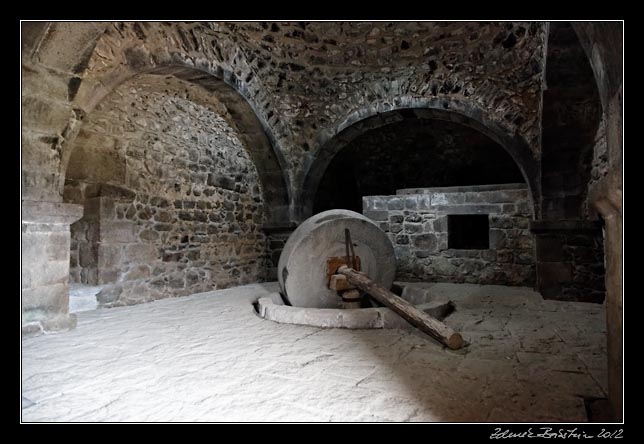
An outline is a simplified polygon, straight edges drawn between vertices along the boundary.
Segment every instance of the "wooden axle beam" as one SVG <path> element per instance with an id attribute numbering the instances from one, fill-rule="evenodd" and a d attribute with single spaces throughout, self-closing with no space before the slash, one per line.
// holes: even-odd
<path id="1" fill-rule="evenodd" d="M 368 294 L 375 299 L 388 307 L 407 321 L 424 332 L 432 336 L 451 349 L 460 349 L 463 345 L 463 340 L 460 334 L 442 322 L 432 317 L 426 313 L 418 309 L 408 302 L 373 281 L 363 273 L 360 273 L 346 265 L 342 265 L 337 269 L 337 273 L 346 276 L 348 282 L 354 285 Z"/>

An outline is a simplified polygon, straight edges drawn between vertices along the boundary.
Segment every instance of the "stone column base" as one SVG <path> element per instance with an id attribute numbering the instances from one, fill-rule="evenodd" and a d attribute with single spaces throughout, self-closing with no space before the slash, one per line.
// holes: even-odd
<path id="1" fill-rule="evenodd" d="M 22 337 L 25 338 L 67 330 L 75 328 L 77 324 L 77 318 L 75 314 L 64 314 L 52 317 L 38 321 L 26 323 L 22 325 Z"/>

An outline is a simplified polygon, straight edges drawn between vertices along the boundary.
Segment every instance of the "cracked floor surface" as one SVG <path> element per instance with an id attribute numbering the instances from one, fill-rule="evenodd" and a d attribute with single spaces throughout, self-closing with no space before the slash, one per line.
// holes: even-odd
<path id="1" fill-rule="evenodd" d="M 26 422 L 179 421 L 339 421 L 508 422 L 587 421 L 583 398 L 606 398 L 606 342 L 604 306 L 596 304 L 544 301 L 538 293 L 526 288 L 461 284 L 423 284 L 439 299 L 450 299 L 456 303 L 456 311 L 444 321 L 461 333 L 470 344 L 460 351 L 450 351 L 416 329 L 368 330 L 325 329 L 276 323 L 256 317 L 251 302 L 278 289 L 276 283 L 250 285 L 139 305 L 78 313 L 78 327 L 72 331 L 22 340 L 22 420 Z"/>

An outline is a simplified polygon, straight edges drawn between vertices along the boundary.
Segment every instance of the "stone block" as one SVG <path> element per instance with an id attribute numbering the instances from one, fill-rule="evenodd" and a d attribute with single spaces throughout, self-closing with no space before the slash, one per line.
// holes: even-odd
<path id="1" fill-rule="evenodd" d="M 40 322 L 38 321 L 25 323 L 23 319 L 22 330 L 22 338 L 28 337 L 32 337 L 37 336 L 43 333 L 42 327 Z"/>
<path id="2" fill-rule="evenodd" d="M 168 287 L 176 289 L 180 289 L 185 287 L 185 277 L 183 273 L 173 273 L 168 276 Z"/>
<path id="3" fill-rule="evenodd" d="M 154 261 L 159 259 L 159 254 L 157 249 L 154 245 L 144 244 L 133 244 L 127 246 L 125 250 L 125 258 L 128 262 L 135 263 L 145 263 Z"/>
<path id="4" fill-rule="evenodd" d="M 404 231 L 409 234 L 417 234 L 422 232 L 423 230 L 423 225 L 419 223 L 405 223 L 404 226 Z"/>
<path id="5" fill-rule="evenodd" d="M 235 182 L 234 178 L 226 175 L 219 174 L 213 173 L 209 173 L 207 177 L 207 182 L 206 180 L 207 185 L 214 187 L 221 188 L 229 190 L 234 190 L 235 186 Z"/>
<path id="6" fill-rule="evenodd" d="M 138 265 L 129 270 L 123 277 L 123 281 L 135 280 L 144 279 L 150 277 L 150 267 L 147 265 Z"/>
<path id="7" fill-rule="evenodd" d="M 489 192 L 467 192 L 463 194 L 464 204 L 481 203 L 486 203 L 495 202 L 489 198 L 491 197 Z"/>
<path id="8" fill-rule="evenodd" d="M 528 251 L 522 252 L 520 251 L 515 253 L 514 258 L 514 262 L 517 264 L 530 265 L 535 263 L 534 256 L 535 255 Z"/>
<path id="9" fill-rule="evenodd" d="M 80 266 L 84 268 L 89 267 L 94 267 L 98 266 L 98 244 L 86 242 L 79 243 L 79 260 Z"/>
<path id="10" fill-rule="evenodd" d="M 388 200 L 388 203 L 387 208 L 390 210 L 403 210 L 404 206 L 404 202 L 401 198 L 393 197 Z"/>
<path id="11" fill-rule="evenodd" d="M 59 284 L 67 284 L 69 277 L 69 262 L 67 259 L 60 261 L 48 261 L 37 267 L 29 266 L 23 267 L 23 288 L 34 288 Z M 28 286 L 24 286 L 26 283 Z"/>
<path id="12" fill-rule="evenodd" d="M 56 148 L 59 138 L 55 136 L 47 136 L 37 133 L 33 133 L 29 131 L 23 131 L 22 138 L 22 144 L 21 157 L 23 168 L 44 169 L 50 168 L 51 170 L 55 170 L 59 162 L 59 152 Z"/>
<path id="13" fill-rule="evenodd" d="M 521 235 L 517 237 L 515 241 L 515 245 L 517 249 L 525 250 L 532 249 L 534 246 L 534 237 L 530 235 Z"/>
<path id="14" fill-rule="evenodd" d="M 364 196 L 362 199 L 362 207 L 363 211 L 372 210 L 374 209 L 373 200 L 374 202 L 374 197 L 372 196 Z"/>
<path id="15" fill-rule="evenodd" d="M 113 283 L 117 281 L 120 274 L 118 269 L 108 268 L 102 268 L 100 269 L 95 269 L 96 275 L 96 284 L 98 285 L 109 284 Z"/>
<path id="16" fill-rule="evenodd" d="M 83 218 L 82 220 L 88 223 L 92 223 L 96 222 L 100 220 L 101 204 L 101 197 L 94 197 L 92 198 L 88 198 L 85 200 L 84 207 Z"/>
<path id="17" fill-rule="evenodd" d="M 424 234 L 416 235 L 411 237 L 413 247 L 420 250 L 431 251 L 436 251 L 437 245 L 437 240 L 435 235 L 430 233 L 426 233 Z"/>
<path id="18" fill-rule="evenodd" d="M 21 244 L 22 262 L 23 266 L 36 262 L 41 263 L 45 257 L 45 251 L 49 235 L 47 232 L 24 232 L 24 228 L 21 238 Z"/>
<path id="19" fill-rule="evenodd" d="M 405 209 L 410 210 L 417 210 L 418 208 L 418 200 L 417 195 L 409 195 L 402 198 L 404 199 L 404 203 Z"/>
<path id="20" fill-rule="evenodd" d="M 408 214 L 406 213 L 407 215 L 405 216 L 404 221 L 407 222 L 417 223 L 422 222 L 422 217 L 418 214 L 414 212 L 412 212 Z"/>
<path id="21" fill-rule="evenodd" d="M 69 260 L 70 244 L 70 235 L 66 233 L 51 233 L 48 237 L 46 247 L 46 256 L 49 261 L 65 261 Z"/>
<path id="22" fill-rule="evenodd" d="M 433 221 L 433 231 L 438 232 L 446 232 L 448 231 L 447 222 L 447 217 L 439 217 Z"/>
<path id="23" fill-rule="evenodd" d="M 447 205 L 448 201 L 446 193 L 432 193 L 431 196 L 431 205 L 434 206 L 443 205 Z"/>
<path id="24" fill-rule="evenodd" d="M 87 59 L 91 56 L 96 40 L 101 34 L 105 28 L 99 25 L 95 22 L 57 22 L 52 24 L 38 46 L 35 56 L 38 61 L 44 65 L 61 71 L 73 73 L 87 65 Z"/>
<path id="25" fill-rule="evenodd" d="M 417 196 L 417 209 L 420 211 L 426 211 L 430 209 L 431 205 L 431 195 L 427 194 L 421 194 Z"/>
<path id="26" fill-rule="evenodd" d="M 498 250 L 496 251 L 497 255 L 497 257 L 496 261 L 500 263 L 509 263 L 513 262 L 513 260 L 514 254 L 512 250 L 508 250 L 502 249 L 503 250 Z"/>
<path id="27" fill-rule="evenodd" d="M 74 151 L 74 155 L 70 159 L 68 169 L 68 177 L 71 179 L 86 180 L 98 183 L 109 182 L 123 183 L 126 182 L 126 171 L 125 156 L 122 150 L 118 149 L 118 141 L 109 138 L 106 142 L 100 142 L 99 148 L 91 145 L 77 145 Z M 92 143 L 99 144 L 99 142 L 93 140 Z M 92 135 L 92 140 L 96 137 Z"/>
<path id="28" fill-rule="evenodd" d="M 400 234 L 396 236 L 395 240 L 395 244 L 400 245 L 405 245 L 409 244 L 409 236 L 407 235 Z"/>
<path id="29" fill-rule="evenodd" d="M 128 243 L 135 242 L 136 238 L 134 234 L 134 223 L 130 221 L 111 221 L 107 222 L 102 222 L 100 227 L 101 237 L 101 242 L 108 243 Z"/>
<path id="30" fill-rule="evenodd" d="M 43 170 L 43 166 L 32 166 L 23 164 L 21 175 L 21 193 L 23 200 L 36 201 L 49 201 L 54 202 L 60 199 L 59 188 L 59 176 L 57 172 Z"/>
<path id="31" fill-rule="evenodd" d="M 101 244 L 98 250 L 98 264 L 101 269 L 112 268 L 118 266 L 122 261 L 122 246 L 116 245 Z"/>
<path id="32" fill-rule="evenodd" d="M 430 273 L 434 275 L 442 275 L 447 276 L 456 274 L 459 268 L 452 264 L 448 259 L 441 257 L 437 257 L 433 258 L 429 268 Z"/>
<path id="33" fill-rule="evenodd" d="M 32 52 L 40 41 L 50 24 L 49 22 L 30 22 L 26 21 L 21 23 L 21 41 L 23 54 L 22 55 L 23 59 L 26 59 L 33 54 Z"/>
<path id="34" fill-rule="evenodd" d="M 72 313 L 73 314 L 64 314 L 43 319 L 41 322 L 43 333 L 47 333 L 59 331 L 63 330 L 67 330 L 75 328 L 77 324 L 77 319 L 76 315 Z"/>
<path id="35" fill-rule="evenodd" d="M 22 207 L 22 219 L 23 223 L 41 224 L 51 224 L 70 225 L 82 217 L 83 213 L 83 208 L 81 205 L 52 202 L 33 201 L 24 199 L 23 194 Z M 64 227 L 63 231 L 67 231 L 69 227 Z M 44 231 L 52 231 L 49 227 Z"/>
<path id="36" fill-rule="evenodd" d="M 481 253 L 481 259 L 482 259 L 489 262 L 495 262 L 497 259 L 497 251 L 495 250 L 490 249 L 486 250 L 482 250 Z"/>
<path id="37" fill-rule="evenodd" d="M 23 128 L 37 131 L 46 134 L 56 135 L 62 132 L 74 115 L 70 106 L 41 97 L 35 96 L 22 96 L 22 122 Z"/>
<path id="38" fill-rule="evenodd" d="M 67 313 L 69 304 L 68 295 L 68 285 L 60 283 L 54 285 L 25 289 L 22 292 L 22 303 L 23 321 L 29 322 L 42 319 L 53 314 L 60 314 Z"/>
<path id="39" fill-rule="evenodd" d="M 490 229 L 489 240 L 490 249 L 503 249 L 506 245 L 506 234 L 504 230 Z"/>
<path id="40" fill-rule="evenodd" d="M 490 215 L 489 222 L 490 228 L 513 228 L 514 226 L 513 218 L 508 216 Z"/>
<path id="41" fill-rule="evenodd" d="M 102 305 L 105 304 L 109 304 L 114 302 L 118 300 L 120 295 L 124 291 L 122 287 L 118 285 L 110 285 L 103 288 L 96 296 L 98 303 Z"/>
<path id="42" fill-rule="evenodd" d="M 98 277 L 98 270 L 95 268 L 80 268 L 80 282 L 85 284 L 92 285 L 98 285 L 99 282 Z"/>
<path id="43" fill-rule="evenodd" d="M 388 204 L 388 200 L 386 197 L 380 196 L 374 196 L 372 201 L 373 209 L 376 210 L 387 210 Z"/>
<path id="44" fill-rule="evenodd" d="M 116 219 L 115 203 L 114 199 L 107 197 L 100 197 L 100 217 L 101 221 L 112 220 Z"/>
<path id="45" fill-rule="evenodd" d="M 387 221 L 389 217 L 389 215 L 387 211 L 377 210 L 369 210 L 364 212 L 364 215 L 369 218 L 375 221 Z"/>

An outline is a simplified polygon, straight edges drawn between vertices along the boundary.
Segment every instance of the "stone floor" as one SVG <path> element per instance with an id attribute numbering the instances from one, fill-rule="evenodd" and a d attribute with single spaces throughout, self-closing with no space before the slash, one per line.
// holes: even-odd
<path id="1" fill-rule="evenodd" d="M 84 421 L 379 421 L 506 422 L 587 421 L 584 399 L 606 397 L 605 316 L 603 305 L 544 301 L 537 293 L 525 288 L 460 284 L 427 284 L 438 298 L 453 299 L 458 310 L 444 321 L 461 332 L 471 344 L 459 351 L 450 351 L 417 330 L 344 330 L 279 324 L 257 317 L 251 302 L 276 290 L 276 283 L 252 285 L 128 307 L 78 312 L 78 327 L 72 331 L 22 340 L 22 421 Z"/>

